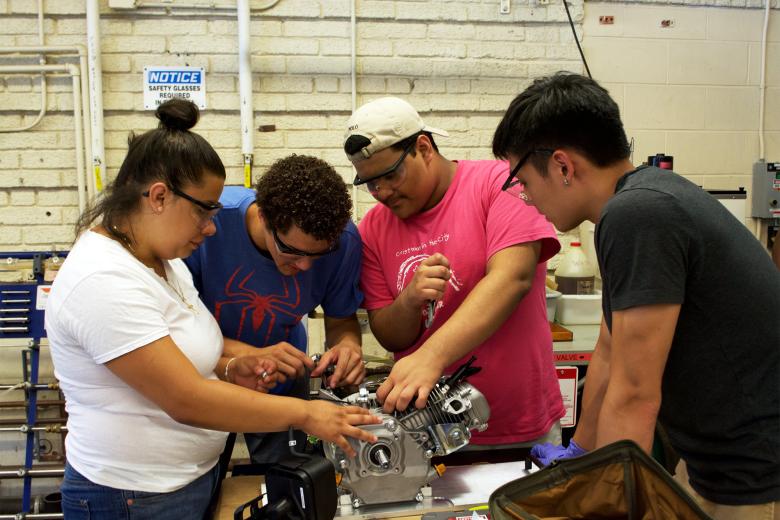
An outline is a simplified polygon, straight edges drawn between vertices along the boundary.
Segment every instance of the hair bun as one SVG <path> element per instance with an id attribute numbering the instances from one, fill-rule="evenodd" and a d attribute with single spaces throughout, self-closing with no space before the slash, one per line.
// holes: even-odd
<path id="1" fill-rule="evenodd" d="M 175 130 L 186 131 L 193 127 L 197 122 L 199 118 L 199 109 L 193 102 L 177 98 L 173 98 L 159 105 L 156 110 L 156 116 L 160 121 L 160 127 Z"/>

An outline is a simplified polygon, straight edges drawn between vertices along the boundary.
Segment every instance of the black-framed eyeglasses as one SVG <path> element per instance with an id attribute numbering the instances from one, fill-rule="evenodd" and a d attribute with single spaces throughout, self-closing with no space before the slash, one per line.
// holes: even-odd
<path id="1" fill-rule="evenodd" d="M 290 255 L 306 257 L 317 257 L 326 255 L 335 251 L 339 248 L 339 241 L 338 239 L 334 242 L 325 250 L 314 252 L 303 251 L 284 243 L 280 238 L 275 228 L 273 228 L 272 233 L 276 246 L 280 253 Z"/>
<path id="2" fill-rule="evenodd" d="M 223 208 L 223 204 L 219 202 L 204 201 L 197 199 L 174 187 L 169 187 L 172 193 L 187 200 L 193 204 L 203 209 L 208 212 L 214 212 L 214 214 L 218 211 Z M 150 191 L 144 191 L 141 196 L 149 197 Z"/>
<path id="3" fill-rule="evenodd" d="M 508 191 L 512 194 L 517 196 L 525 200 L 525 196 L 520 189 L 520 181 L 516 179 L 516 177 L 520 170 L 533 154 L 540 153 L 552 154 L 555 150 L 547 148 L 530 149 L 517 163 L 514 168 L 512 168 L 506 180 L 503 184 L 501 190 L 504 191 Z"/>
<path id="4" fill-rule="evenodd" d="M 180 197 L 185 199 L 195 206 L 204 211 L 205 212 L 192 216 L 196 217 L 198 226 L 201 230 L 206 228 L 213 220 L 213 219 L 223 207 L 222 203 L 218 202 L 204 201 L 197 199 L 182 191 L 174 187 L 169 187 L 171 192 Z M 148 190 L 142 193 L 142 196 L 148 197 L 150 193 Z"/>
<path id="5" fill-rule="evenodd" d="M 371 193 L 375 193 L 379 190 L 376 182 L 378 179 L 385 178 L 395 173 L 401 166 L 404 160 L 407 156 L 416 146 L 416 141 L 412 141 L 404 150 L 402 154 L 395 163 L 394 163 L 386 170 L 368 179 L 361 179 L 357 174 L 353 181 L 353 185 L 358 186 L 365 185 L 366 189 Z M 401 179 L 396 179 L 396 185 L 399 184 Z"/>
<path id="6" fill-rule="evenodd" d="M 223 208 L 222 203 L 218 202 L 206 201 L 202 201 L 193 197 L 182 191 L 174 187 L 170 187 L 171 191 L 175 194 L 187 200 L 197 206 L 209 212 L 216 212 Z"/>

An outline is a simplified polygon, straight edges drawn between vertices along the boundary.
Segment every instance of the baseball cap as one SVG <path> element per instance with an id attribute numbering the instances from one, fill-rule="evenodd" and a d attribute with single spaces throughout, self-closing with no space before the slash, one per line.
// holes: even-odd
<path id="1" fill-rule="evenodd" d="M 344 144 L 354 136 L 363 136 L 366 140 L 367 144 L 348 157 L 353 164 L 368 158 L 372 155 L 401 141 L 406 138 L 423 131 L 446 137 L 449 135 L 446 131 L 425 125 L 418 113 L 407 101 L 394 97 L 384 97 L 372 101 L 363 105 L 354 112 L 347 123 L 347 129 L 344 136 Z"/>

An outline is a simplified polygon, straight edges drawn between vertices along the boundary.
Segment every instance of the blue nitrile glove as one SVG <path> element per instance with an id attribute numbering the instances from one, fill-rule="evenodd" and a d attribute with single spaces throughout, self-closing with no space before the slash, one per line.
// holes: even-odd
<path id="1" fill-rule="evenodd" d="M 543 466 L 547 466 L 555 460 L 576 457 L 587 453 L 587 451 L 571 440 L 567 448 L 560 445 L 554 445 L 551 443 L 538 444 L 532 447 L 531 451 L 531 455 L 537 459 Z"/>

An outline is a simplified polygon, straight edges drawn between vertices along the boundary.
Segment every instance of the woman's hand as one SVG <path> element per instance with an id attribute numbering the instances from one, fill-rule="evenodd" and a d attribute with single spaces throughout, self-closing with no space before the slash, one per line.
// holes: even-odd
<path id="1" fill-rule="evenodd" d="M 350 457 L 354 457 L 356 453 L 350 444 L 348 437 L 372 443 L 377 442 L 377 437 L 373 434 L 356 426 L 361 425 L 378 424 L 382 422 L 380 418 L 370 414 L 368 410 L 357 406 L 343 406 L 319 400 L 313 401 L 301 401 L 307 408 L 306 418 L 300 429 L 325 441 L 335 443 Z"/>

